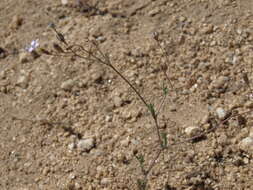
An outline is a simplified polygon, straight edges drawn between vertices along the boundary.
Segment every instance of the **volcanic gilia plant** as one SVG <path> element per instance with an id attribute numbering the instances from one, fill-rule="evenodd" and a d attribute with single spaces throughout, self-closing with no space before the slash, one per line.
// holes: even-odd
<path id="1" fill-rule="evenodd" d="M 56 36 L 60 43 L 53 43 L 54 50 L 48 50 L 40 48 L 41 52 L 48 55 L 57 56 L 74 56 L 81 59 L 86 60 L 90 62 L 101 64 L 113 70 L 134 92 L 141 102 L 142 102 L 149 112 L 154 124 L 154 126 L 159 143 L 158 151 L 156 155 L 149 166 L 145 169 L 144 166 L 145 160 L 143 155 L 137 153 L 139 152 L 134 152 L 134 157 L 138 160 L 143 176 L 142 178 L 137 180 L 138 189 L 143 190 L 147 189 L 148 176 L 150 172 L 156 163 L 162 152 L 167 148 L 168 142 L 166 134 L 160 131 L 158 117 L 160 110 L 163 105 L 168 94 L 168 89 L 164 84 L 163 89 L 163 99 L 160 105 L 156 111 L 154 104 L 147 101 L 144 97 L 128 79 L 113 65 L 111 61 L 109 56 L 100 49 L 99 45 L 96 40 L 91 40 L 87 39 L 85 44 L 89 46 L 88 48 L 83 45 L 77 44 L 72 44 L 66 41 L 64 35 L 57 30 L 54 24 L 50 24 L 49 27 L 55 32 Z M 167 64 L 162 65 L 162 69 L 168 81 L 171 88 L 174 89 L 172 84 L 169 78 L 166 73 Z M 158 38 L 158 34 L 154 32 L 153 37 L 158 44 L 161 49 L 163 50 Z M 37 41 L 34 41 L 29 49 L 36 48 Z"/>

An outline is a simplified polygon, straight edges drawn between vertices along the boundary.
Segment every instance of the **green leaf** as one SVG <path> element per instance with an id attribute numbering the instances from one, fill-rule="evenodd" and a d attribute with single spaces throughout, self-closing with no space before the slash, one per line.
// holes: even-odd
<path id="1" fill-rule="evenodd" d="M 164 87 L 163 90 L 164 95 L 167 95 L 168 93 L 168 88 L 166 87 Z"/>
<path id="2" fill-rule="evenodd" d="M 154 118 L 156 118 L 156 116 L 154 106 L 152 103 L 148 105 L 148 108 Z"/>
<path id="3" fill-rule="evenodd" d="M 165 86 L 164 82 L 163 84 L 163 92 L 165 96 L 168 94 L 168 90 L 167 86 Z"/>
<path id="4" fill-rule="evenodd" d="M 168 144 L 167 136 L 166 133 L 162 133 L 161 135 L 163 140 L 163 145 L 162 143 L 163 148 L 167 148 Z"/>

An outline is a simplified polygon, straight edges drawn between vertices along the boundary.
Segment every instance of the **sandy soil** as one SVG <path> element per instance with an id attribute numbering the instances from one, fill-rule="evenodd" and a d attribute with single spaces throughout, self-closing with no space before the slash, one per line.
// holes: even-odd
<path id="1" fill-rule="evenodd" d="M 158 190 L 253 190 L 253 116 L 251 112 L 253 105 L 252 76 L 253 52 L 253 0 L 125 0 L 89 1 L 70 1 L 64 6 L 60 0 L 33 1 L 29 0 L 0 0 L 0 156 L 0 189 L 13 190 L 96 190 L 137 189 L 137 179 L 143 179 L 143 173 L 135 156 L 144 155 L 144 169 L 148 168 L 160 149 L 158 139 L 152 118 L 148 110 L 128 86 L 115 72 L 103 65 L 74 57 L 53 56 L 42 54 L 39 48 L 51 50 L 54 43 L 59 43 L 48 23 L 54 23 L 58 31 L 63 34 L 69 44 L 78 43 L 88 48 L 87 39 L 97 40 L 102 51 L 108 54 L 112 63 L 139 91 L 147 102 L 154 104 L 156 111 L 163 100 L 163 85 L 168 86 L 168 96 L 161 108 L 158 117 L 160 131 L 167 135 L 168 148 L 163 150 L 147 178 L 147 189 Z M 39 39 L 38 56 L 33 55 L 24 49 L 35 39 Z M 165 63 L 169 67 L 165 70 L 175 88 L 171 88 L 161 68 Z M 159 45 L 151 35 L 159 33 Z M 203 133 L 201 137 L 191 140 L 187 139 Z"/>

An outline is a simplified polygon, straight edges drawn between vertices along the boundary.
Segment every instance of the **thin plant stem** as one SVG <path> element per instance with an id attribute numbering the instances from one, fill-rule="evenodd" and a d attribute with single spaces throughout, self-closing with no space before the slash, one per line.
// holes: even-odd
<path id="1" fill-rule="evenodd" d="M 162 69 L 163 72 L 165 76 L 169 83 L 169 84 L 174 91 L 175 91 L 175 92 L 177 96 L 177 92 L 174 87 L 168 75 L 167 74 L 165 69 Z M 165 56 L 166 61 L 168 64 L 169 61 L 168 56 L 164 48 L 163 48 L 158 40 L 156 40 L 158 45 L 162 52 Z M 168 68 L 168 65 L 165 63 L 163 63 L 165 68 Z"/>
<path id="2" fill-rule="evenodd" d="M 157 114 L 158 116 L 165 102 L 167 95 L 167 94 L 163 96 L 162 100 L 157 112 Z"/>
<path id="3" fill-rule="evenodd" d="M 147 177 L 150 172 L 154 166 L 156 162 L 160 156 L 164 149 L 162 148 L 161 148 L 156 155 L 156 156 L 152 161 L 149 167 L 146 171 L 145 177 Z"/>

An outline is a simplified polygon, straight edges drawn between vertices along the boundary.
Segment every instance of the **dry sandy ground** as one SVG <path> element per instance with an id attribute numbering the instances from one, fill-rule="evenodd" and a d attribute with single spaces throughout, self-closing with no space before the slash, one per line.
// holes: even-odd
<path id="1" fill-rule="evenodd" d="M 144 177 L 135 155 L 144 157 L 144 169 L 148 168 L 160 149 L 158 139 L 152 118 L 147 109 L 123 80 L 110 69 L 98 63 L 80 59 L 73 56 L 67 57 L 44 55 L 37 49 L 39 56 L 34 56 L 24 50 L 33 40 L 39 39 L 39 48 L 52 49 L 53 43 L 58 42 L 53 31 L 47 26 L 53 22 L 58 30 L 63 34 L 69 44 L 78 43 L 88 48 L 87 39 L 97 40 L 102 51 L 108 54 L 112 63 L 139 91 L 148 103 L 152 103 L 159 112 L 158 118 L 160 129 L 167 136 L 168 148 L 163 150 L 147 178 L 147 189 L 158 190 L 253 190 L 253 184 L 253 116 L 251 112 L 253 105 L 252 81 L 253 47 L 253 0 L 122 0 L 92 1 L 70 1 L 64 6 L 60 0 L 0 0 L 0 167 L 0 189 L 19 190 L 89 190 L 138 189 L 137 180 Z M 169 65 L 166 71 L 175 89 L 171 88 L 161 68 L 165 64 Z M 163 101 L 163 86 L 168 86 L 168 96 L 159 110 L 159 106 Z M 206 133 L 199 138 L 187 142 L 187 139 L 201 133 Z M 152 37 L 155 31 L 159 36 L 159 45 Z"/>

